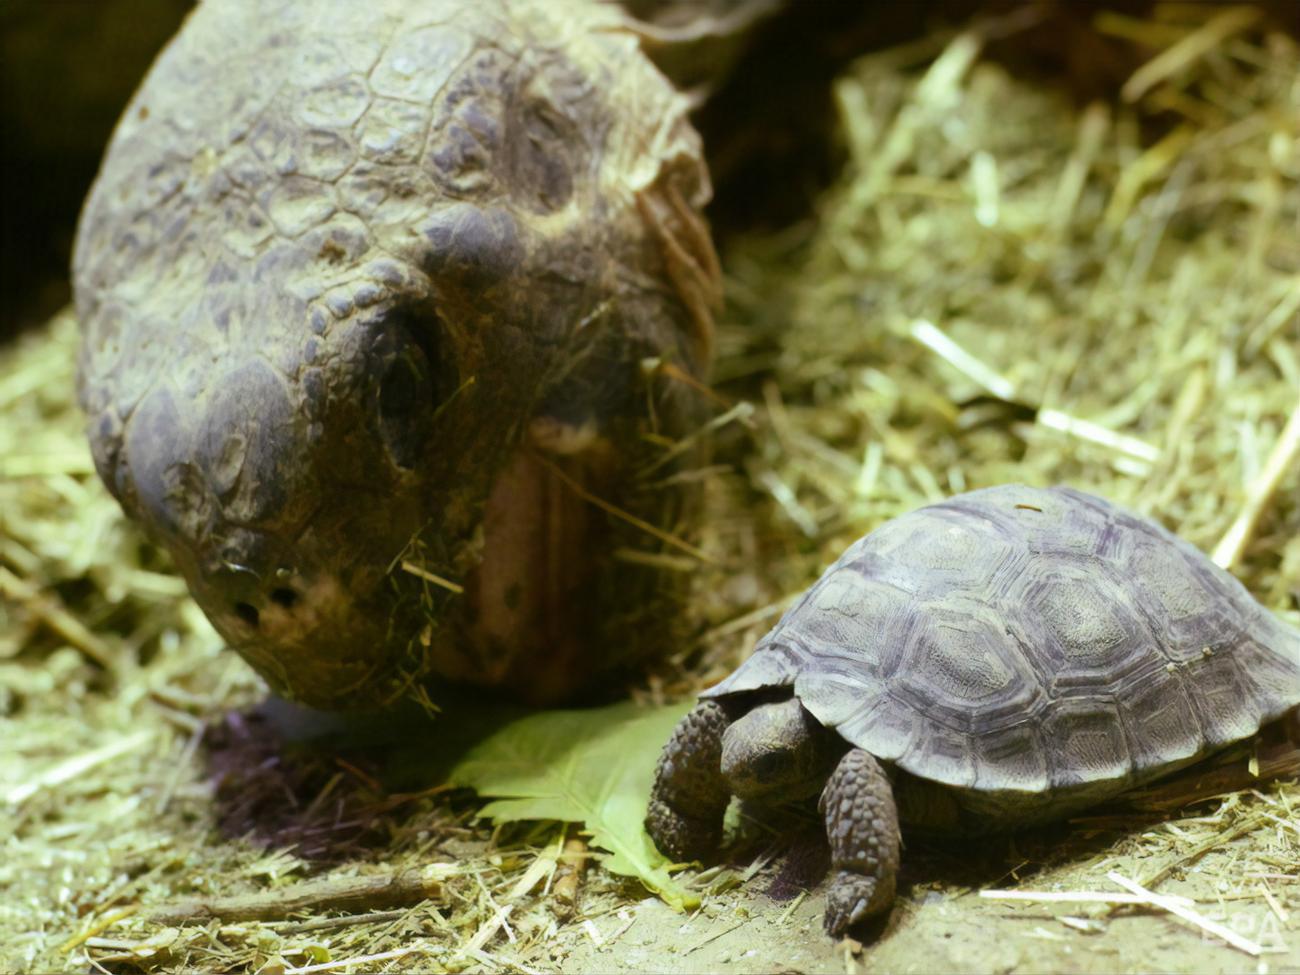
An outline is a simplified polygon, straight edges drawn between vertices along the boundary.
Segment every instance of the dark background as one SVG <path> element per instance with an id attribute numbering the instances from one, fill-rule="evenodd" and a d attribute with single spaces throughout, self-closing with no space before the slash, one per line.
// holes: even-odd
<path id="1" fill-rule="evenodd" d="M 0 339 L 43 321 L 69 300 L 68 267 L 76 218 L 117 117 L 158 50 L 175 31 L 192 2 L 188 0 L 3 0 L 0 4 L 0 136 L 3 160 L 0 185 L 3 194 L 2 243 L 0 274 L 6 306 L 0 318 Z"/>

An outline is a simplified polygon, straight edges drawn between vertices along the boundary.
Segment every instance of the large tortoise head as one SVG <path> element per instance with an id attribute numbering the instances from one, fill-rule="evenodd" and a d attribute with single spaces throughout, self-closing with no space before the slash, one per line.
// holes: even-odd
<path id="1" fill-rule="evenodd" d="M 79 381 L 97 469 L 122 506 L 168 548 L 213 624 L 278 690 L 322 707 L 382 699 L 423 666 L 455 588 L 429 583 L 442 577 L 467 586 L 495 543 L 483 531 L 484 509 L 510 505 L 519 484 L 502 484 L 538 423 L 589 432 L 646 394 L 634 389 L 641 359 L 655 355 L 698 372 L 707 356 L 709 249 L 695 210 L 708 196 L 707 178 L 681 100 L 604 8 L 453 0 L 268 4 L 234 0 L 201 5 L 157 62 L 119 124 L 81 219 L 74 263 L 77 308 L 86 332 Z M 419 575 L 393 570 L 417 561 Z"/>

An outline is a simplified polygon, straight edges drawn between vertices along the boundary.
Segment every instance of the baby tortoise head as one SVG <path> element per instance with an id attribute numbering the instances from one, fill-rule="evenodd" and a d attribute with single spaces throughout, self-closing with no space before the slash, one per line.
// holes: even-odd
<path id="1" fill-rule="evenodd" d="M 684 103 L 597 5 L 566 10 L 562 45 L 546 4 L 496 5 L 474 1 L 286 4 L 271 17 L 250 0 L 200 6 L 158 61 L 120 122 L 79 225 L 74 267 L 78 311 L 85 329 L 79 384 L 97 469 L 122 506 L 168 548 L 214 627 L 282 693 L 327 708 L 382 702 L 424 668 L 458 587 L 428 580 L 466 580 L 484 557 L 483 512 L 539 415 L 581 424 L 634 402 L 639 360 L 655 354 L 701 370 L 707 326 L 666 241 L 700 225 L 694 211 L 709 191 Z"/>

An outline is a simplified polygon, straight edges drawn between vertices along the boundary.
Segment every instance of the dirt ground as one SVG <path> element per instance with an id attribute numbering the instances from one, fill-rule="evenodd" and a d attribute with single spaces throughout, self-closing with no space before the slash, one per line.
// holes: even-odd
<path id="1" fill-rule="evenodd" d="M 823 889 L 813 886 L 806 896 L 773 895 L 767 872 L 755 876 L 752 892 L 724 895 L 687 921 L 656 900 L 645 900 L 594 922 L 604 943 L 599 946 L 585 928 L 561 933 L 557 946 L 528 960 L 531 964 L 572 972 L 786 972 L 841 973 L 881 971 L 904 973 L 962 972 L 983 973 L 1108 973 L 1133 971 L 1286 973 L 1300 971 L 1300 937 L 1264 906 L 1226 901 L 1214 917 L 1268 945 L 1268 952 L 1257 960 L 1170 917 L 1078 905 L 1012 903 L 982 899 L 976 891 L 956 892 L 912 867 L 914 888 L 895 910 L 877 942 L 864 947 L 850 942 L 832 943 L 821 933 Z M 1212 903 L 1235 880 L 1231 852 L 1224 851 L 1180 883 L 1167 885 L 1165 891 Z M 1053 890 L 1072 872 L 1066 868 L 1039 873 L 1030 886 Z M 1297 884 L 1294 874 L 1269 881 L 1276 887 Z M 1114 851 L 1110 855 L 1128 867 L 1137 859 Z"/>
<path id="2" fill-rule="evenodd" d="M 377 804 L 361 784 L 368 776 L 363 758 L 296 749 L 259 725 L 264 708 L 228 713 L 200 750 L 154 702 L 129 728 L 100 701 L 84 712 L 85 738 L 58 750 L 78 757 L 109 746 L 111 775 L 68 779 L 18 803 L 10 784 L 4 818 L 10 855 L 0 867 L 0 968 L 9 971 L 321 971 L 804 972 L 1300 972 L 1300 835 L 1296 783 L 1280 783 L 1203 802 L 1168 820 L 1158 815 L 1108 814 L 1023 834 L 942 846 L 912 840 L 905 850 L 899 898 L 886 923 L 861 933 L 862 941 L 832 942 L 821 930 L 827 850 L 810 811 L 743 810 L 739 848 L 719 863 L 683 875 L 703 904 L 691 914 L 677 913 L 637 885 L 590 866 L 578 889 L 576 913 L 560 912 L 552 852 L 555 827 L 495 831 L 473 823 L 477 803 L 467 796 L 430 796 Z M 390 875 L 397 864 L 447 864 L 446 889 L 428 901 L 388 911 L 383 905 L 264 922 L 144 920 L 132 907 L 241 892 L 291 891 L 310 878 Z M 1222 923 L 1262 949 L 1253 957 L 1162 911 L 1121 904 L 988 899 L 980 891 L 1124 893 L 1107 875 L 1112 871 L 1193 903 L 1201 917 Z M 41 720 L 33 713 L 13 723 L 4 782 L 13 783 L 14 759 L 32 754 Z M 196 678 L 202 681 L 243 666 L 214 653 Z M 536 886 L 519 896 L 520 880 L 530 874 Z M 330 921 L 359 919 L 370 923 L 334 928 Z M 511 907 L 504 924 L 492 924 L 501 907 Z"/>

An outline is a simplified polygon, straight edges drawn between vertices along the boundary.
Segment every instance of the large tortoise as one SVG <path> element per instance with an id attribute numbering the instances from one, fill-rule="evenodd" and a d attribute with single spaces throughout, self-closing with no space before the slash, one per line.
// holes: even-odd
<path id="1" fill-rule="evenodd" d="M 677 618 L 654 607 L 683 574 L 664 570 L 663 549 L 690 511 L 689 481 L 671 476 L 697 455 L 668 449 L 700 425 L 719 270 L 700 209 L 711 193 L 687 99 L 640 50 L 643 39 L 669 54 L 677 40 L 719 57 L 727 32 L 764 13 L 768 0 L 637 3 L 662 22 L 643 24 L 607 2 L 534 0 L 224 0 L 200 4 L 153 67 L 119 124 L 81 218 L 73 261 L 76 302 L 85 333 L 79 385 L 97 469 L 109 489 L 169 552 L 217 631 L 282 693 L 321 708 L 384 702 L 425 674 L 502 687 L 539 702 L 564 697 L 610 669 L 671 645 L 644 622 Z"/>
<path id="2" fill-rule="evenodd" d="M 1057 818 L 1197 760 L 1300 705 L 1300 633 L 1279 621 L 1203 554 L 1156 524 L 1075 489 L 1002 486 L 960 495 L 893 520 L 852 545 L 761 640 L 750 658 L 682 720 L 660 758 L 646 826 L 662 851 L 679 860 L 702 857 L 718 846 L 728 798 L 794 798 L 819 791 L 833 858 L 825 926 L 834 935 L 891 905 L 894 895 L 901 826 L 938 835 L 964 835 L 1019 827 Z"/>

